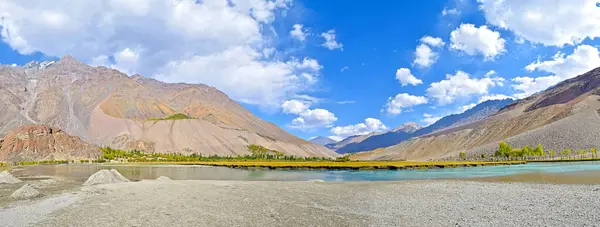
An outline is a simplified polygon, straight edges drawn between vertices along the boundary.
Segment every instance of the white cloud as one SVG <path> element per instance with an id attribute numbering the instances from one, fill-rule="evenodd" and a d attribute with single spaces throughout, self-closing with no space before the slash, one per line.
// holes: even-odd
<path id="1" fill-rule="evenodd" d="M 435 63 L 439 57 L 438 53 L 434 52 L 430 47 L 442 47 L 446 44 L 442 39 L 438 37 L 425 36 L 420 39 L 421 44 L 416 47 L 415 54 L 415 59 L 413 63 L 420 67 L 425 68 L 429 67 Z"/>
<path id="2" fill-rule="evenodd" d="M 442 39 L 438 37 L 425 36 L 420 39 L 420 40 L 422 43 L 427 44 L 433 47 L 441 47 L 445 45 L 445 43 Z"/>
<path id="3" fill-rule="evenodd" d="M 343 48 L 343 44 L 336 41 L 336 37 L 335 30 L 330 30 L 325 33 L 322 33 L 321 35 L 325 40 L 325 42 L 321 45 L 324 47 L 330 50 L 341 49 Z"/>
<path id="4" fill-rule="evenodd" d="M 424 44 L 421 44 L 416 48 L 415 53 L 415 59 L 413 63 L 418 65 L 419 67 L 426 68 L 432 65 L 436 62 L 438 58 L 438 54 L 435 52 L 428 46 Z"/>
<path id="5" fill-rule="evenodd" d="M 491 70 L 487 72 L 484 76 L 485 77 L 491 77 L 492 75 L 496 75 L 496 71 L 495 70 Z"/>
<path id="6" fill-rule="evenodd" d="M 478 104 L 476 103 L 472 103 L 470 104 L 464 105 L 460 107 L 458 112 L 461 113 L 465 112 L 465 111 L 470 109 L 476 106 Z"/>
<path id="7" fill-rule="evenodd" d="M 427 99 L 425 97 L 421 96 L 416 96 L 405 93 L 399 93 L 401 94 L 397 94 L 394 98 L 390 97 L 384 107 L 387 113 L 390 114 L 395 115 L 399 114 L 405 109 L 414 106 L 427 103 Z"/>
<path id="8" fill-rule="evenodd" d="M 492 94 L 490 95 L 486 95 L 479 98 L 478 103 L 480 103 L 491 100 L 497 100 L 512 99 L 514 100 L 515 98 L 511 96 L 509 96 L 502 94 Z"/>
<path id="9" fill-rule="evenodd" d="M 598 0 L 565 0 L 561 1 L 531 0 L 526 1 L 520 0 L 478 0 L 480 7 L 489 23 L 499 27 L 513 31 L 518 36 L 535 43 L 540 43 L 546 45 L 552 45 L 561 46 L 565 44 L 575 45 L 581 42 L 586 38 L 592 39 L 596 37 L 600 37 L 600 11 L 596 4 Z"/>
<path id="10" fill-rule="evenodd" d="M 559 52 L 555 54 L 552 60 L 542 61 L 537 61 L 530 64 L 524 68 L 528 71 L 541 71 L 551 73 L 550 75 L 533 78 L 531 77 L 517 77 L 513 79 L 513 88 L 522 91 L 522 93 L 515 95 L 519 98 L 522 98 L 532 94 L 546 89 L 566 79 L 572 78 L 585 73 L 595 68 L 600 66 L 600 52 L 597 48 L 587 45 L 581 45 L 576 47 L 572 54 L 566 56 L 563 53 Z"/>
<path id="11" fill-rule="evenodd" d="M 307 110 L 311 106 L 308 103 L 297 100 L 286 100 L 281 106 L 283 110 L 284 113 L 289 114 L 299 114 Z"/>
<path id="12" fill-rule="evenodd" d="M 348 70 L 349 68 L 349 66 L 345 66 L 341 68 L 340 71 L 340 72 L 344 72 Z"/>
<path id="13" fill-rule="evenodd" d="M 300 41 L 305 41 L 307 35 L 306 33 L 304 28 L 303 30 L 303 25 L 301 24 L 295 24 L 294 26 L 293 24 L 293 28 L 290 32 L 290 35 L 294 38 Z"/>
<path id="14" fill-rule="evenodd" d="M 449 15 L 460 15 L 460 11 L 459 11 L 455 8 L 450 9 L 444 8 L 442 12 L 443 17 L 444 16 Z"/>
<path id="15" fill-rule="evenodd" d="M 332 127 L 332 125 L 337 119 L 334 114 L 324 109 L 309 109 L 299 114 L 299 117 L 295 118 L 290 126 L 292 128 L 303 130 L 309 130 L 319 128 L 328 127 Z"/>
<path id="16" fill-rule="evenodd" d="M 337 142 L 341 141 L 345 138 L 342 137 L 336 136 L 328 136 L 328 138 L 333 140 Z"/>
<path id="17" fill-rule="evenodd" d="M 422 80 L 418 79 L 411 73 L 410 69 L 405 68 L 401 68 L 397 70 L 395 79 L 400 82 L 402 86 L 411 85 L 418 85 L 423 83 Z"/>
<path id="18" fill-rule="evenodd" d="M 462 51 L 469 55 L 475 55 L 482 54 L 487 60 L 492 59 L 505 51 L 505 45 L 504 47 L 505 40 L 501 37 L 499 32 L 491 30 L 485 25 L 478 28 L 471 24 L 461 24 L 459 28 L 451 32 L 451 42 L 450 47 L 454 49 Z"/>
<path id="19" fill-rule="evenodd" d="M 469 74 L 459 70 L 455 75 L 449 74 L 446 75 L 446 79 L 438 82 L 431 83 L 427 91 L 427 96 L 431 98 L 436 99 L 439 105 L 443 105 L 451 103 L 457 98 L 466 97 L 473 95 L 480 95 L 487 94 L 490 87 L 497 86 L 501 86 L 504 79 L 500 77 L 485 77 L 480 79 L 474 78 L 470 78 Z"/>
<path id="20" fill-rule="evenodd" d="M 86 63 L 116 68 L 127 73 L 138 73 L 168 82 L 204 83 L 224 91 L 237 101 L 269 107 L 278 107 L 281 103 L 296 94 L 306 93 L 319 78 L 321 68 L 315 59 L 312 66 L 303 68 L 304 61 L 276 53 L 286 51 L 272 49 L 277 45 L 277 36 L 273 33 L 272 24 L 281 12 L 289 10 L 290 0 L 254 0 L 250 1 L 234 0 L 180 0 L 176 1 L 166 0 L 147 1 L 139 0 L 74 1 L 60 0 L 53 1 L 39 0 L 24 1 L 3 1 L 0 5 L 0 21 L 2 40 L 21 54 L 40 52 L 46 55 L 59 57 L 69 54 Z M 303 73 L 311 74 L 311 78 L 303 77 Z"/>
<path id="21" fill-rule="evenodd" d="M 420 120 L 427 125 L 424 126 L 428 126 L 434 123 L 440 119 L 444 117 L 442 116 L 434 116 L 430 114 L 425 113 L 423 114 L 424 118 L 424 119 Z"/>
<path id="22" fill-rule="evenodd" d="M 359 123 L 354 125 L 340 126 L 335 127 L 330 130 L 332 134 L 334 134 L 336 138 L 344 138 L 355 135 L 363 135 L 368 134 L 373 132 L 377 132 L 384 131 L 388 129 L 380 120 L 373 118 L 367 118 L 363 123 Z"/>

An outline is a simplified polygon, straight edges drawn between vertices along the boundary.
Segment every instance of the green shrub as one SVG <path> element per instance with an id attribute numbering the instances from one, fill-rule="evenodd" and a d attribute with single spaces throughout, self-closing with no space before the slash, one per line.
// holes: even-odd
<path id="1" fill-rule="evenodd" d="M 150 118 L 147 120 L 151 121 L 168 120 L 175 120 L 192 119 L 196 119 L 194 118 L 182 113 L 178 113 L 167 117 L 161 118 Z"/>
<path id="2" fill-rule="evenodd" d="M 510 146 L 510 145 L 503 141 L 502 140 L 499 144 L 499 148 L 496 152 L 495 155 L 497 157 L 510 157 L 513 150 L 512 149 Z"/>
<path id="3" fill-rule="evenodd" d="M 466 152 L 460 152 L 459 154 L 459 158 L 463 160 L 467 159 L 466 158 Z"/>

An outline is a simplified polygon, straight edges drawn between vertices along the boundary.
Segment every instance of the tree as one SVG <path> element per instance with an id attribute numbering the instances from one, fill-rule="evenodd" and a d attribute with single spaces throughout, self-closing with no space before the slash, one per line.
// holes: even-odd
<path id="1" fill-rule="evenodd" d="M 465 160 L 466 158 L 466 152 L 461 152 L 460 151 L 459 156 L 461 160 Z"/>
<path id="2" fill-rule="evenodd" d="M 555 156 L 555 152 L 552 150 L 551 150 L 548 152 L 551 157 L 553 158 Z"/>
<path id="3" fill-rule="evenodd" d="M 598 150 L 595 148 L 590 148 L 590 153 L 592 153 L 593 157 L 597 157 Z"/>
<path id="4" fill-rule="evenodd" d="M 519 155 L 520 157 L 533 156 L 533 152 L 529 146 L 525 146 L 522 150 L 522 153 Z"/>
<path id="5" fill-rule="evenodd" d="M 495 156 L 500 157 L 510 157 L 512 152 L 512 149 L 510 145 L 503 141 L 502 140 L 499 144 L 499 148 L 497 152 L 496 150 Z"/>
<path id="6" fill-rule="evenodd" d="M 533 151 L 532 155 L 535 156 L 544 156 L 546 155 L 543 148 L 541 144 L 538 144 L 536 148 Z"/>

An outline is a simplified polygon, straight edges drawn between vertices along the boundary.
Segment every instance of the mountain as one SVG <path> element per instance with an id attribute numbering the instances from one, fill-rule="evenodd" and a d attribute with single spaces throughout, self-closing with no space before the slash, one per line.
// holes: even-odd
<path id="1" fill-rule="evenodd" d="M 508 99 L 504 100 L 490 100 L 483 102 L 468 110 L 460 114 L 449 115 L 442 118 L 430 126 L 422 128 L 421 126 L 413 122 L 406 123 L 389 132 L 366 138 L 360 142 L 351 144 L 338 148 L 335 152 L 342 153 L 351 153 L 355 152 L 375 150 L 375 149 L 388 147 L 402 142 L 411 138 L 427 134 L 446 128 L 455 127 L 477 121 L 494 114 L 507 105 L 515 101 Z"/>
<path id="2" fill-rule="evenodd" d="M 414 132 L 422 128 L 423 127 L 415 122 L 408 122 L 403 124 L 402 125 L 391 130 L 392 132 L 396 132 L 401 131 L 409 134 Z"/>
<path id="3" fill-rule="evenodd" d="M 56 62 L 32 62 L 22 67 L 0 66 L 0 111 L 0 136 L 7 134 L 10 129 L 29 124 L 46 124 L 64 131 L 94 145 L 123 149 L 138 149 L 146 152 L 183 153 L 197 153 L 205 155 L 236 155 L 249 153 L 246 146 L 252 144 L 261 145 L 290 155 L 301 156 L 333 157 L 338 155 L 322 146 L 307 142 L 286 132 L 272 123 L 266 122 L 257 117 L 219 90 L 203 84 L 165 83 L 138 75 L 130 77 L 116 70 L 103 67 L 92 67 L 80 62 L 68 55 Z M 166 117 L 178 113 L 182 113 L 194 119 L 168 120 L 152 120 Z"/>
<path id="4" fill-rule="evenodd" d="M 505 99 L 503 100 L 490 100 L 483 102 L 464 112 L 460 114 L 454 114 L 446 116 L 437 121 L 433 124 L 429 126 L 422 129 L 415 133 L 416 136 L 428 134 L 442 129 L 459 126 L 467 124 L 481 120 L 496 113 L 503 108 L 515 101 L 511 99 Z"/>
<path id="5" fill-rule="evenodd" d="M 317 137 L 310 139 L 309 142 L 321 145 L 325 145 L 333 143 L 336 143 L 336 141 L 326 137 L 318 136 Z"/>
<path id="6" fill-rule="evenodd" d="M 42 161 L 45 160 L 69 160 L 96 159 L 102 155 L 99 147 L 89 144 L 77 137 L 68 134 L 61 130 L 44 125 L 26 125 L 14 129 L 9 132 L 7 136 L 0 141 L 0 162 Z"/>
<path id="7" fill-rule="evenodd" d="M 460 152 L 465 152 L 469 155 L 490 154 L 495 153 L 499 141 L 505 141 L 514 147 L 533 146 L 541 143 L 546 150 L 553 150 L 557 152 L 567 149 L 577 150 L 600 146 L 600 113 L 600 67 L 584 74 L 562 82 L 544 91 L 518 101 L 503 108 L 496 114 L 481 120 L 448 128 L 414 138 L 408 141 L 376 151 L 366 152 L 356 155 L 355 159 L 378 160 L 405 159 L 416 160 L 441 159 L 451 157 L 456 158 Z"/>
<path id="8" fill-rule="evenodd" d="M 356 135 L 348 137 L 341 141 L 335 143 L 327 144 L 326 147 L 333 150 L 336 150 L 336 152 L 341 148 L 349 145 L 359 143 L 368 138 L 372 136 L 381 134 L 381 132 L 374 132 L 369 134 L 361 135 Z"/>

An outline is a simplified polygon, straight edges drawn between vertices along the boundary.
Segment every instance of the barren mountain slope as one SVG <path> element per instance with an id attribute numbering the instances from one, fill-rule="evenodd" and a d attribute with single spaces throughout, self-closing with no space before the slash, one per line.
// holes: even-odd
<path id="1" fill-rule="evenodd" d="M 0 113 L 0 135 L 5 135 L 9 129 L 26 124 L 44 123 L 62 129 L 87 141 L 102 146 L 110 146 L 114 148 L 142 148 L 149 152 L 176 152 L 229 155 L 247 153 L 246 145 L 259 144 L 291 155 L 306 156 L 336 156 L 336 154 L 325 147 L 313 144 L 291 135 L 275 125 L 262 120 L 216 89 L 205 85 L 179 84 L 169 84 L 137 76 L 130 77 L 115 70 L 102 67 L 91 67 L 77 61 L 69 55 L 55 63 L 29 64 L 23 67 L 0 66 L 0 108 L 7 110 Z M 172 121 L 148 121 L 149 118 L 162 118 L 177 113 L 184 113 L 197 119 Z"/>
<path id="2" fill-rule="evenodd" d="M 596 117 L 596 111 L 600 108 L 598 88 L 600 81 L 600 67 L 587 73 L 561 83 L 545 91 L 522 100 L 505 108 L 495 115 L 473 123 L 443 130 L 435 133 L 415 138 L 382 150 L 362 153 L 355 157 L 359 159 L 378 159 L 382 160 L 397 159 L 423 160 L 440 158 L 458 155 L 462 150 L 471 153 L 492 153 L 496 150 L 498 141 L 504 140 L 515 143 L 515 147 L 527 145 L 532 146 L 542 143 L 546 150 L 553 149 L 558 151 L 565 148 L 576 149 L 587 149 L 591 146 L 600 146 L 600 142 L 593 138 L 600 134 L 600 127 L 595 127 L 600 119 Z"/>

